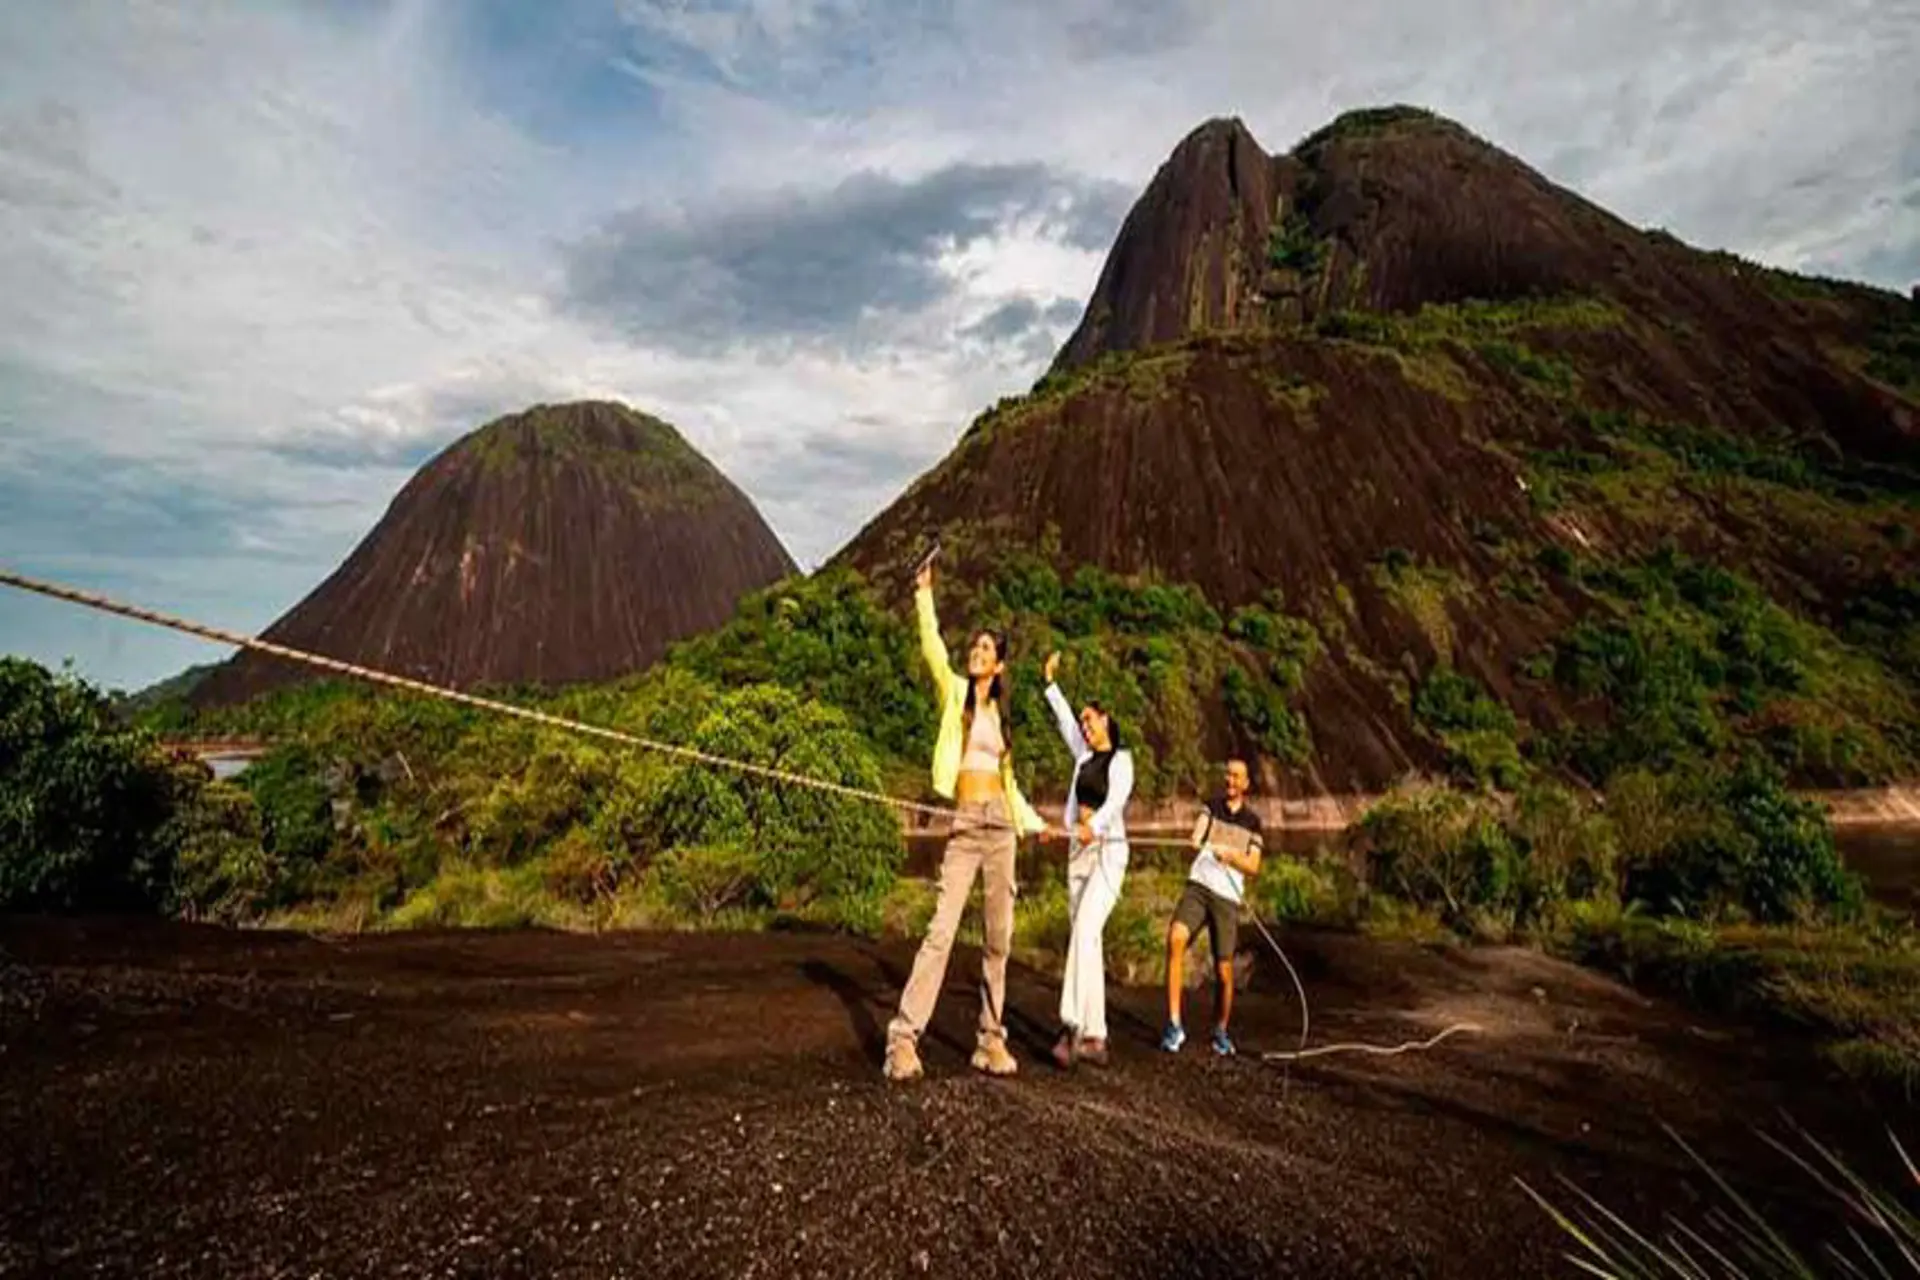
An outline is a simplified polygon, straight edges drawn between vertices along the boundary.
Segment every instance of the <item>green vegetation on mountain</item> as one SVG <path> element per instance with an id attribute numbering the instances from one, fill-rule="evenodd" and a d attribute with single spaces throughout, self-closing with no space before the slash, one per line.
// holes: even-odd
<path id="1" fill-rule="evenodd" d="M 726 479 L 670 424 L 627 406 L 600 401 L 557 405 L 540 405 L 479 430 L 458 445 L 482 472 L 517 472 L 542 464 L 580 466 L 608 480 L 621 482 L 644 502 L 661 507 L 692 505 L 725 496 Z"/>
<path id="2" fill-rule="evenodd" d="M 1405 104 L 1396 104 L 1382 107 L 1360 108 L 1344 112 L 1330 122 L 1304 137 L 1295 147 L 1294 154 L 1305 156 L 1333 142 L 1379 135 L 1403 128 L 1458 127 L 1427 109 Z"/>

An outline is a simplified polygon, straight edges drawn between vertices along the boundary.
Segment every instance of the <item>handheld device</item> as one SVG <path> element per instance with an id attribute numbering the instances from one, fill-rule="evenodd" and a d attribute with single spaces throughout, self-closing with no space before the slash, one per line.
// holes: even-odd
<path id="1" fill-rule="evenodd" d="M 936 536 L 926 553 L 914 566 L 912 577 L 916 579 L 934 562 L 941 550 L 941 544 Z"/>

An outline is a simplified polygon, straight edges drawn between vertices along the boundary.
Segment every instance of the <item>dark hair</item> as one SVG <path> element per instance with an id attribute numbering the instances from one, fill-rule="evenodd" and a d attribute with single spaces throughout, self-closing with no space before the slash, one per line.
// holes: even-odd
<path id="1" fill-rule="evenodd" d="M 999 715 L 1001 734 L 1009 758 L 1012 753 L 1011 713 L 1009 692 L 1004 675 L 995 675 L 991 680 L 988 697 L 995 703 Z M 993 639 L 997 660 L 1003 664 L 1007 661 L 1010 646 L 1006 632 L 982 626 L 970 634 L 969 647 L 983 635 Z M 966 681 L 966 690 L 962 721 L 962 747 L 970 736 L 976 703 L 977 683 L 969 676 Z"/>
<path id="2" fill-rule="evenodd" d="M 1125 742 L 1119 720 L 1097 700 L 1090 700 L 1085 704 L 1088 709 L 1105 718 L 1107 722 L 1110 748 L 1116 751 L 1124 748 Z"/>

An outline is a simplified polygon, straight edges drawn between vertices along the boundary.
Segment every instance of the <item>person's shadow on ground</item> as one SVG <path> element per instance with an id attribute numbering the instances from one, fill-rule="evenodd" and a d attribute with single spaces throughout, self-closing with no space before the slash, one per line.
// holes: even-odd
<path id="1" fill-rule="evenodd" d="M 799 966 L 805 979 L 830 991 L 841 1002 L 863 1053 L 877 1061 L 885 1055 L 885 1025 L 909 975 L 904 969 L 879 954 L 863 949 L 863 955 L 874 965 L 880 982 L 864 982 L 841 966 L 822 960 L 807 960 Z M 1009 1006 L 1003 1013 L 1010 1043 L 1031 1058 L 1048 1062 L 1059 1028 L 1055 1018 L 1037 1016 L 1011 1003 L 1015 967 L 1009 967 Z M 1156 1045 L 1160 1030 L 1146 1018 L 1109 1002 L 1109 1038 Z M 953 1050 L 962 1060 L 970 1058 L 974 1048 L 971 1035 L 962 1037 L 941 1026 L 938 1018 L 927 1029 L 926 1038 Z M 942 1006 L 963 994 L 977 999 L 977 980 L 962 983 L 953 972 L 941 993 Z M 1057 984 L 1057 980 L 1036 972 L 1028 976 L 1033 984 Z"/>

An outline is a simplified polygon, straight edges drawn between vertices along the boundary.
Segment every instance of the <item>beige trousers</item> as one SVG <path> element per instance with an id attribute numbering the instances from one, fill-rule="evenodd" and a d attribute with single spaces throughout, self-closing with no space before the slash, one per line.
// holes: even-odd
<path id="1" fill-rule="evenodd" d="M 896 1015 L 888 1027 L 888 1040 L 917 1040 L 927 1027 L 944 979 L 953 941 L 977 874 L 984 879 L 984 940 L 977 1039 L 981 1046 L 1006 1039 L 1003 1016 L 1006 975 L 1014 927 L 1016 837 L 1005 801 L 997 799 L 958 805 L 952 831 L 942 859 L 936 908 L 927 934 L 918 951 Z"/>

